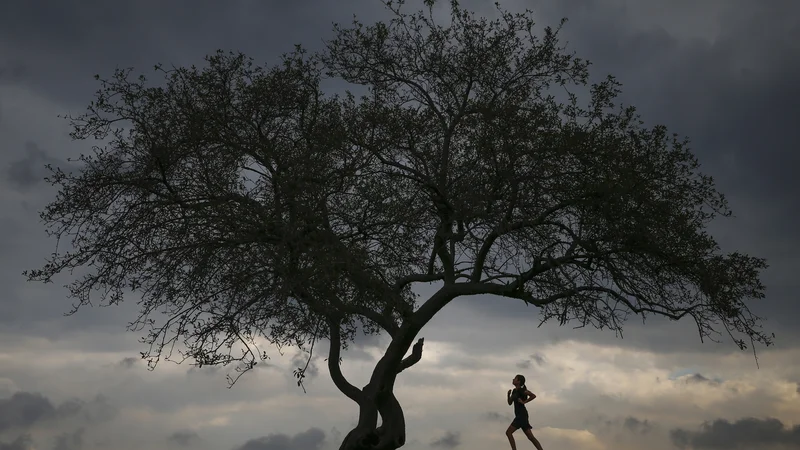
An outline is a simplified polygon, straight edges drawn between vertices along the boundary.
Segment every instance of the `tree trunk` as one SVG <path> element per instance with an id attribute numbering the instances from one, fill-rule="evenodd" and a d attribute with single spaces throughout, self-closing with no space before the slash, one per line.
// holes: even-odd
<path id="1" fill-rule="evenodd" d="M 425 338 L 421 338 L 413 345 L 412 354 L 405 358 L 403 357 L 410 347 L 416 334 L 421 327 L 413 323 L 405 323 L 394 336 L 383 357 L 377 362 L 369 382 L 363 389 L 356 388 L 345 380 L 339 367 L 340 336 L 338 322 L 332 319 L 330 323 L 331 329 L 331 347 L 328 364 L 334 382 L 340 390 L 360 406 L 358 425 L 346 435 L 339 450 L 395 450 L 403 446 L 406 441 L 404 416 L 402 408 L 393 392 L 394 384 L 398 374 L 420 361 Z M 381 426 L 377 425 L 379 415 L 381 419 Z"/>
<path id="2" fill-rule="evenodd" d="M 340 446 L 340 450 L 395 450 L 403 446 L 406 441 L 404 414 L 402 408 L 393 392 L 394 384 L 399 373 L 418 362 L 421 358 L 424 339 L 420 338 L 414 347 L 410 356 L 404 359 L 402 357 L 410 346 L 413 339 L 413 333 L 409 333 L 403 336 L 393 339 L 383 358 L 377 363 L 369 383 L 361 392 L 361 396 L 357 397 L 360 410 L 358 425 L 348 433 Z M 377 427 L 377 421 L 379 414 L 381 418 L 381 425 Z"/>
<path id="3" fill-rule="evenodd" d="M 377 392 L 372 401 L 366 399 L 360 406 L 359 424 L 347 434 L 340 446 L 340 450 L 395 450 L 405 445 L 405 423 L 402 408 L 390 388 Z M 383 423 L 377 427 L 377 418 L 379 413 Z"/>

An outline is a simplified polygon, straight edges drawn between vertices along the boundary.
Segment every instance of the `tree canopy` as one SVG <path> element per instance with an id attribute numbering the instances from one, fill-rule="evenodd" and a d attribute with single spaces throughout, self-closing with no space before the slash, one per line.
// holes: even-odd
<path id="1" fill-rule="evenodd" d="M 588 63 L 558 44 L 560 26 L 536 36 L 532 11 L 512 14 L 498 7 L 498 19 L 479 18 L 451 0 L 449 23 L 437 23 L 432 8 L 408 15 L 397 2 L 385 2 L 394 15 L 389 23 L 338 25 L 322 52 L 310 53 L 298 46 L 275 66 L 260 66 L 241 53 L 216 52 L 200 67 L 154 67 L 163 81 L 155 83 L 127 68 L 99 80 L 100 88 L 85 114 L 71 118 L 73 139 L 96 142 L 72 173 L 55 168 L 49 180 L 60 191 L 42 213 L 48 232 L 71 247 L 56 251 L 42 268 L 25 272 L 30 280 L 49 281 L 57 274 L 81 268 L 86 272 L 68 286 L 76 309 L 93 301 L 115 305 L 129 292 L 137 293 L 141 313 L 131 329 L 148 328 L 145 356 L 154 363 L 178 343 L 185 357 L 202 366 L 240 361 L 244 371 L 266 356 L 256 345 L 260 338 L 278 346 L 307 346 L 320 339 L 331 340 L 328 365 L 336 385 L 363 408 L 358 427 L 367 429 L 377 412 L 364 413 L 370 400 L 382 411 L 379 391 L 390 391 L 396 374 L 421 358 L 421 340 L 410 358 L 402 359 L 423 326 L 450 301 L 466 295 L 493 295 L 492 301 L 523 301 L 538 308 L 540 319 L 620 331 L 628 315 L 694 319 L 702 340 L 725 332 L 740 346 L 772 343 L 746 302 L 764 297 L 760 276 L 766 261 L 740 253 L 723 253 L 706 226 L 717 216 L 730 215 L 725 198 L 700 168 L 687 142 L 661 126 L 645 127 L 633 108 L 616 104 L 621 85 L 611 76 L 590 84 Z M 387 332 L 393 339 L 368 386 L 360 389 L 349 384 L 338 369 L 339 354 L 360 326 L 367 333 Z M 325 93 L 320 82 L 329 77 L 367 87 L 365 95 Z M 375 448 L 398 448 L 405 438 L 378 441 L 373 426 L 360 439 Z M 438 281 L 440 288 L 430 298 L 418 299 L 413 284 Z M 585 100 L 576 93 L 587 86 Z"/>

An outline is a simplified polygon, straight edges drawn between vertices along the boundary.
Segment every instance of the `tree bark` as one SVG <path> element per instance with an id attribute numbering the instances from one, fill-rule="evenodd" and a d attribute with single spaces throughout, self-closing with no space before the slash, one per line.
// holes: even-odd
<path id="1" fill-rule="evenodd" d="M 329 359 L 329 365 L 334 381 L 339 389 L 358 404 L 360 409 L 358 424 L 345 437 L 339 450 L 395 450 L 403 446 L 406 442 L 404 413 L 393 392 L 394 383 L 398 374 L 421 360 L 424 338 L 420 338 L 414 345 L 410 356 L 403 358 L 411 346 L 417 334 L 430 319 L 425 313 L 416 312 L 398 328 L 383 356 L 376 365 L 368 384 L 361 390 L 347 383 L 338 367 L 338 361 L 340 341 L 338 322 L 331 321 L 331 353 Z M 456 296 L 452 289 L 441 289 L 426 304 L 441 297 L 452 298 Z M 425 311 L 432 316 L 436 309 L 428 307 Z M 440 308 L 446 304 L 441 302 L 434 305 Z M 379 415 L 382 421 L 381 426 L 377 425 Z"/>
<path id="2" fill-rule="evenodd" d="M 360 405 L 361 411 L 360 417 L 370 417 L 379 413 L 382 420 L 381 426 L 377 426 L 377 420 L 372 424 L 359 424 L 347 434 L 340 446 L 340 450 L 395 450 L 403 446 L 406 440 L 404 415 L 401 406 L 392 392 L 383 393 L 380 399 L 376 398 L 374 403 Z"/>
<path id="3" fill-rule="evenodd" d="M 393 392 L 394 383 L 399 372 L 412 366 L 421 359 L 424 338 L 420 338 L 413 347 L 411 355 L 404 359 L 400 360 L 397 355 L 403 355 L 408 347 L 409 339 L 405 338 L 398 342 L 393 341 L 383 358 L 377 363 L 369 384 L 363 388 L 358 402 L 360 410 L 358 425 L 346 435 L 339 450 L 395 450 L 403 446 L 406 441 L 405 419 L 402 408 Z M 377 426 L 378 415 L 381 419 L 381 425 Z"/>

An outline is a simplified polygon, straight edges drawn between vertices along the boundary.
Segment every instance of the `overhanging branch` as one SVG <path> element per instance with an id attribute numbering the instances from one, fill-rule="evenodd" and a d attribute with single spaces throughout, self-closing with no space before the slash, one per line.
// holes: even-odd
<path id="1" fill-rule="evenodd" d="M 529 270 L 523 273 L 513 282 L 504 285 L 484 282 L 468 282 L 445 285 L 425 302 L 412 316 L 413 326 L 416 330 L 420 329 L 432 319 L 434 315 L 455 298 L 461 296 L 488 294 L 519 298 L 538 306 L 543 306 L 538 300 L 523 290 L 524 284 L 535 277 L 556 267 L 583 259 L 588 255 L 574 255 L 577 244 L 573 244 L 565 253 L 565 255 L 558 258 L 552 258 L 543 263 L 538 262 Z"/>
<path id="2" fill-rule="evenodd" d="M 329 318 L 328 323 L 330 330 L 330 345 L 328 361 L 328 366 L 331 377 L 334 383 L 339 390 L 349 398 L 357 403 L 361 401 L 362 391 L 347 381 L 342 373 L 339 365 L 341 345 L 340 323 L 337 319 Z"/>
<path id="3" fill-rule="evenodd" d="M 579 201 L 579 199 L 571 199 L 552 206 L 544 211 L 536 217 L 530 220 L 522 220 L 511 223 L 500 224 L 491 231 L 486 237 L 478 252 L 471 277 L 471 282 L 479 282 L 483 273 L 485 262 L 488 255 L 497 239 L 508 233 L 526 228 L 533 228 L 540 225 L 543 225 L 549 216 Z"/>
<path id="4" fill-rule="evenodd" d="M 374 322 L 382 328 L 393 338 L 399 330 L 398 326 L 392 321 L 391 317 L 382 314 L 368 307 L 357 305 L 350 305 L 342 303 L 338 299 L 334 301 L 342 312 L 353 314 L 360 315 Z"/>
<path id="5" fill-rule="evenodd" d="M 442 280 L 444 279 L 444 273 L 418 274 L 410 274 L 400 278 L 394 283 L 393 290 L 398 293 L 409 284 L 417 282 L 430 282 Z"/>

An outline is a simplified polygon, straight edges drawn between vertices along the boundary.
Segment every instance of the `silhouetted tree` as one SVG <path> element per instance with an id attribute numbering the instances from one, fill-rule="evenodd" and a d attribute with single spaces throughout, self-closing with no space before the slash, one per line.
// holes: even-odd
<path id="1" fill-rule="evenodd" d="M 766 267 L 764 260 L 737 253 L 723 254 L 705 226 L 717 215 L 729 215 L 725 202 L 686 145 L 661 126 L 646 128 L 632 109 L 613 104 L 620 87 L 612 77 L 591 86 L 584 105 L 573 88 L 587 86 L 589 63 L 559 48 L 556 28 L 534 36 L 532 12 L 512 14 L 501 9 L 497 20 L 478 18 L 451 0 L 449 24 L 434 21 L 432 1 L 426 11 L 406 15 L 397 2 L 385 2 L 395 17 L 388 23 L 339 27 L 322 52 L 310 56 L 299 46 L 272 69 L 259 67 L 240 53 L 208 56 L 206 67 L 161 69 L 166 81 L 157 87 L 123 69 L 105 80 L 85 115 L 72 119 L 74 139 L 97 139 L 93 152 L 80 158 L 81 170 L 69 174 L 55 168 L 50 181 L 61 190 L 42 215 L 50 234 L 70 241 L 71 249 L 57 250 L 42 269 L 26 272 L 30 280 L 50 281 L 58 272 L 86 269 L 69 287 L 77 309 L 98 294 L 103 304 L 118 304 L 129 291 L 140 294 L 141 313 L 130 329 L 149 328 L 144 356 L 153 366 L 178 343 L 184 356 L 200 366 L 237 362 L 242 373 L 267 356 L 256 348 L 259 341 L 307 348 L 319 339 L 330 339 L 328 366 L 335 385 L 360 406 L 358 425 L 345 437 L 341 449 L 393 450 L 405 445 L 404 413 L 392 391 L 397 375 L 422 357 L 422 338 L 411 348 L 421 329 L 447 304 L 460 296 L 493 295 L 493 301 L 518 300 L 537 306 L 542 323 L 552 319 L 619 331 L 628 314 L 695 319 L 702 340 L 725 330 L 743 350 L 748 342 L 772 343 L 744 302 L 764 297 L 758 273 Z M 386 332 L 392 340 L 364 388 L 349 384 L 339 368 L 340 353 L 360 327 L 367 333 Z M 324 95 L 319 84 L 326 75 L 368 87 L 363 97 Z M 438 290 L 422 302 L 412 292 L 412 284 L 437 282 Z M 564 102 L 553 94 L 567 92 Z"/>

